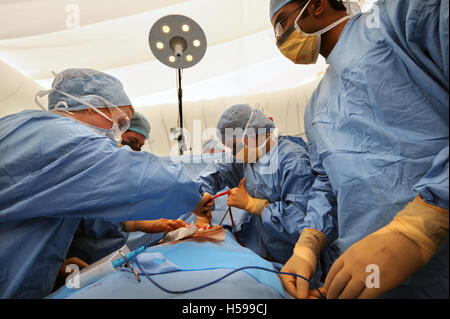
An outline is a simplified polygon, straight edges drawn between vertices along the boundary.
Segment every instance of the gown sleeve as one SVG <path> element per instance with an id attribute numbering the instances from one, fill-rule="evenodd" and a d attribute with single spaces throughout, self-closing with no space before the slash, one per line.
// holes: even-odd
<path id="1" fill-rule="evenodd" d="M 316 177 L 311 166 L 308 154 L 294 150 L 278 155 L 283 157 L 280 164 L 279 182 L 275 183 L 281 187 L 281 200 L 272 203 L 262 212 L 262 219 L 265 226 L 273 231 L 272 233 L 284 240 L 289 242 L 296 243 L 303 229 L 308 228 L 312 228 L 320 231 L 326 235 L 331 242 L 335 237 L 335 221 L 332 215 L 333 211 L 333 206 L 330 202 L 330 196 L 331 189 L 323 176 Z M 317 204 L 308 204 L 311 200 L 315 200 Z"/>
<path id="2" fill-rule="evenodd" d="M 242 163 L 233 162 L 233 159 L 230 159 L 229 163 L 225 161 L 221 162 L 213 162 L 208 165 L 198 176 L 197 181 L 200 185 L 200 190 L 202 194 L 206 192 L 212 195 L 214 195 L 226 188 L 230 189 L 238 186 L 240 181 L 244 176 L 243 172 L 244 168 Z"/>
<path id="3" fill-rule="evenodd" d="M 37 217 L 66 217 L 99 218 L 115 222 L 164 218 L 177 218 L 182 214 L 193 210 L 200 200 L 199 185 L 190 178 L 182 166 L 164 162 L 156 156 L 146 152 L 132 152 L 127 148 L 119 148 L 110 139 L 93 133 L 86 127 L 68 119 L 61 119 L 39 127 L 30 124 L 25 130 L 16 129 L 14 134 L 4 141 L 7 148 L 20 140 L 21 146 L 4 158 L 0 166 L 3 174 L 9 176 L 0 191 L 0 222 L 27 219 Z"/>
<path id="4" fill-rule="evenodd" d="M 415 185 L 414 190 L 421 195 L 422 198 L 428 203 L 449 210 L 449 147 L 447 146 L 435 157 L 430 169 L 422 179 Z"/>

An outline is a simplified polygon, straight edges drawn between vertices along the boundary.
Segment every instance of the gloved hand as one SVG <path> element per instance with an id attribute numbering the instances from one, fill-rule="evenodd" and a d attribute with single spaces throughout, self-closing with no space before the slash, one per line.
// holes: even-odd
<path id="1" fill-rule="evenodd" d="M 169 232 L 177 229 L 182 227 L 186 227 L 189 225 L 180 219 L 176 220 L 170 220 L 162 218 L 157 220 L 132 221 L 125 222 L 122 227 L 123 231 L 128 232 L 139 231 L 147 233 L 152 233 Z"/>
<path id="2" fill-rule="evenodd" d="M 192 212 L 194 214 L 198 216 L 205 217 L 211 214 L 213 205 L 214 205 L 214 200 L 210 199 L 213 197 L 208 193 L 204 193 L 200 202 Z"/>
<path id="3" fill-rule="evenodd" d="M 294 249 L 294 253 L 284 266 L 281 271 L 293 273 L 300 275 L 308 279 L 312 278 L 316 269 L 318 257 L 328 241 L 325 235 L 319 231 L 311 228 L 305 228 L 302 232 L 298 241 Z M 316 296 L 311 294 L 308 281 L 301 278 L 289 275 L 280 275 L 280 278 L 286 290 L 293 296 L 300 299 L 305 299 Z"/>
<path id="4" fill-rule="evenodd" d="M 388 225 L 373 233 L 353 245 L 336 260 L 327 276 L 324 287 L 327 292 L 327 298 L 376 298 L 399 285 L 427 263 L 438 247 L 448 235 L 449 223 L 448 210 L 425 203 L 419 195 L 401 211 L 395 217 Z M 369 269 L 366 273 L 366 266 L 375 265 L 379 268 L 379 287 L 373 288 L 373 270 Z M 370 285 L 366 285 L 366 279 Z"/>
<path id="5" fill-rule="evenodd" d="M 212 214 L 210 211 L 205 217 L 199 216 L 197 216 L 197 221 L 196 225 L 201 227 L 210 226 L 211 226 Z"/>
<path id="6" fill-rule="evenodd" d="M 239 208 L 248 211 L 254 215 L 261 216 L 262 211 L 269 205 L 269 201 L 265 199 L 259 199 L 251 197 L 246 190 L 245 185 L 246 178 L 243 178 L 240 182 L 239 186 L 231 190 L 227 200 L 227 205 L 230 206 Z"/>

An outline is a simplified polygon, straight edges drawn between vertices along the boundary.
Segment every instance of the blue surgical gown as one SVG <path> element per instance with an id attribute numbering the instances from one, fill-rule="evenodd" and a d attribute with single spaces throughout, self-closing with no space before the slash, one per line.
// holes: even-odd
<path id="1" fill-rule="evenodd" d="M 89 264 L 93 263 L 98 260 L 119 249 L 126 244 L 129 236 L 128 232 L 123 231 L 121 223 L 100 219 L 87 219 L 83 218 L 80 223 L 75 233 L 70 247 L 67 254 L 66 258 L 77 257 Z"/>
<path id="2" fill-rule="evenodd" d="M 304 148 L 304 149 L 308 150 L 308 146 L 306 142 L 299 136 L 293 136 L 287 135 L 286 138 L 298 144 Z"/>
<path id="3" fill-rule="evenodd" d="M 157 157 L 148 153 L 132 152 L 125 148 L 120 149 L 109 139 L 95 133 L 90 129 L 76 121 L 57 114 L 41 111 L 25 111 L 0 118 L 0 298 L 39 298 L 48 295 L 52 290 L 58 271 L 64 260 L 68 249 L 81 218 L 102 219 L 114 222 L 164 218 L 177 218 L 182 214 L 193 210 L 200 200 L 199 187 L 187 174 L 181 166 L 163 162 Z"/>
<path id="4" fill-rule="evenodd" d="M 275 148 L 255 163 L 234 163 L 220 162 L 211 164 L 197 179 L 201 186 L 201 191 L 215 194 L 224 189 L 237 187 L 242 178 L 246 177 L 245 187 L 251 197 L 269 200 L 270 204 L 265 208 L 260 217 L 249 214 L 249 223 L 242 224 L 239 236 L 246 245 L 260 255 L 271 260 L 284 264 L 291 256 L 295 245 L 303 228 L 313 228 L 321 231 L 338 232 L 335 228 L 336 222 L 332 215 L 322 215 L 320 211 L 310 215 L 306 214 L 307 203 L 310 196 L 310 189 L 315 179 L 315 175 L 311 168 L 307 151 L 301 146 L 285 137 L 280 137 Z M 319 280 L 322 273 L 321 269 L 327 269 L 338 256 L 337 248 L 329 244 L 323 253 L 322 264 L 316 274 Z"/>
<path id="5" fill-rule="evenodd" d="M 448 98 L 449 78 L 448 33 L 449 1 L 425 0 L 390 1 L 375 2 L 375 11 L 357 15 L 348 21 L 335 47 L 327 59 L 329 66 L 322 80 L 312 96 L 305 113 L 305 125 L 309 144 L 311 165 L 319 175 L 312 189 L 313 196 L 308 205 L 308 213 L 330 211 L 337 201 L 339 237 L 337 243 L 342 253 L 351 245 L 389 223 L 395 215 L 419 194 L 429 203 L 447 209 L 449 201 L 449 156 L 449 117 Z M 430 262 L 402 285 L 389 293 L 389 297 L 417 298 L 440 297 L 448 298 L 448 237 Z"/>

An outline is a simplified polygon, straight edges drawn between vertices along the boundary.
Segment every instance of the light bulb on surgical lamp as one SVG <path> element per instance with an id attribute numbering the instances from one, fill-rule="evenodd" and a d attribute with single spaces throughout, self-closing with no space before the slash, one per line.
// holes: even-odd
<path id="1" fill-rule="evenodd" d="M 185 16 L 179 15 L 169 15 L 158 20 L 152 27 L 149 34 L 149 44 L 152 52 L 159 61 L 168 66 L 177 70 L 177 83 L 179 107 L 180 131 L 180 136 L 178 137 L 180 154 L 183 154 L 183 150 L 185 149 L 183 133 L 182 100 L 181 77 L 181 70 L 189 68 L 197 64 L 204 57 L 207 46 L 207 42 L 205 34 L 200 26 L 193 20 Z"/>
<path id="2" fill-rule="evenodd" d="M 167 34 L 170 33 L 170 27 L 166 25 L 165 24 L 162 28 L 162 31 Z"/>
<path id="3" fill-rule="evenodd" d="M 182 26 L 182 30 L 185 32 L 189 32 L 190 30 L 190 29 L 189 25 L 185 24 Z"/>

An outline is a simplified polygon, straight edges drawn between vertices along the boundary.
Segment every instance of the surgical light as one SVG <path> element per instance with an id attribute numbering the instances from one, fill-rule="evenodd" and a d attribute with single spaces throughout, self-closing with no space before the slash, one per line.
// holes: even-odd
<path id="1" fill-rule="evenodd" d="M 207 46 L 207 42 L 205 34 L 202 29 L 194 20 L 182 15 L 168 15 L 155 22 L 150 31 L 149 36 L 149 42 L 151 50 L 157 59 L 164 64 L 172 68 L 181 69 L 186 69 L 191 67 L 201 61 L 206 51 Z M 176 60 L 169 59 L 170 56 L 174 56 Z M 188 59 L 187 56 L 193 57 Z"/>
<path id="2" fill-rule="evenodd" d="M 180 131 L 177 138 L 179 145 L 179 151 L 181 155 L 186 148 L 183 133 L 182 93 L 181 80 L 182 70 L 192 67 L 201 61 L 205 54 L 207 46 L 207 42 L 205 34 L 201 27 L 193 20 L 183 15 L 168 15 L 155 22 L 149 33 L 149 43 L 151 51 L 158 60 L 165 65 L 176 69 L 177 75 L 178 105 L 179 103 L 179 123 Z"/>

